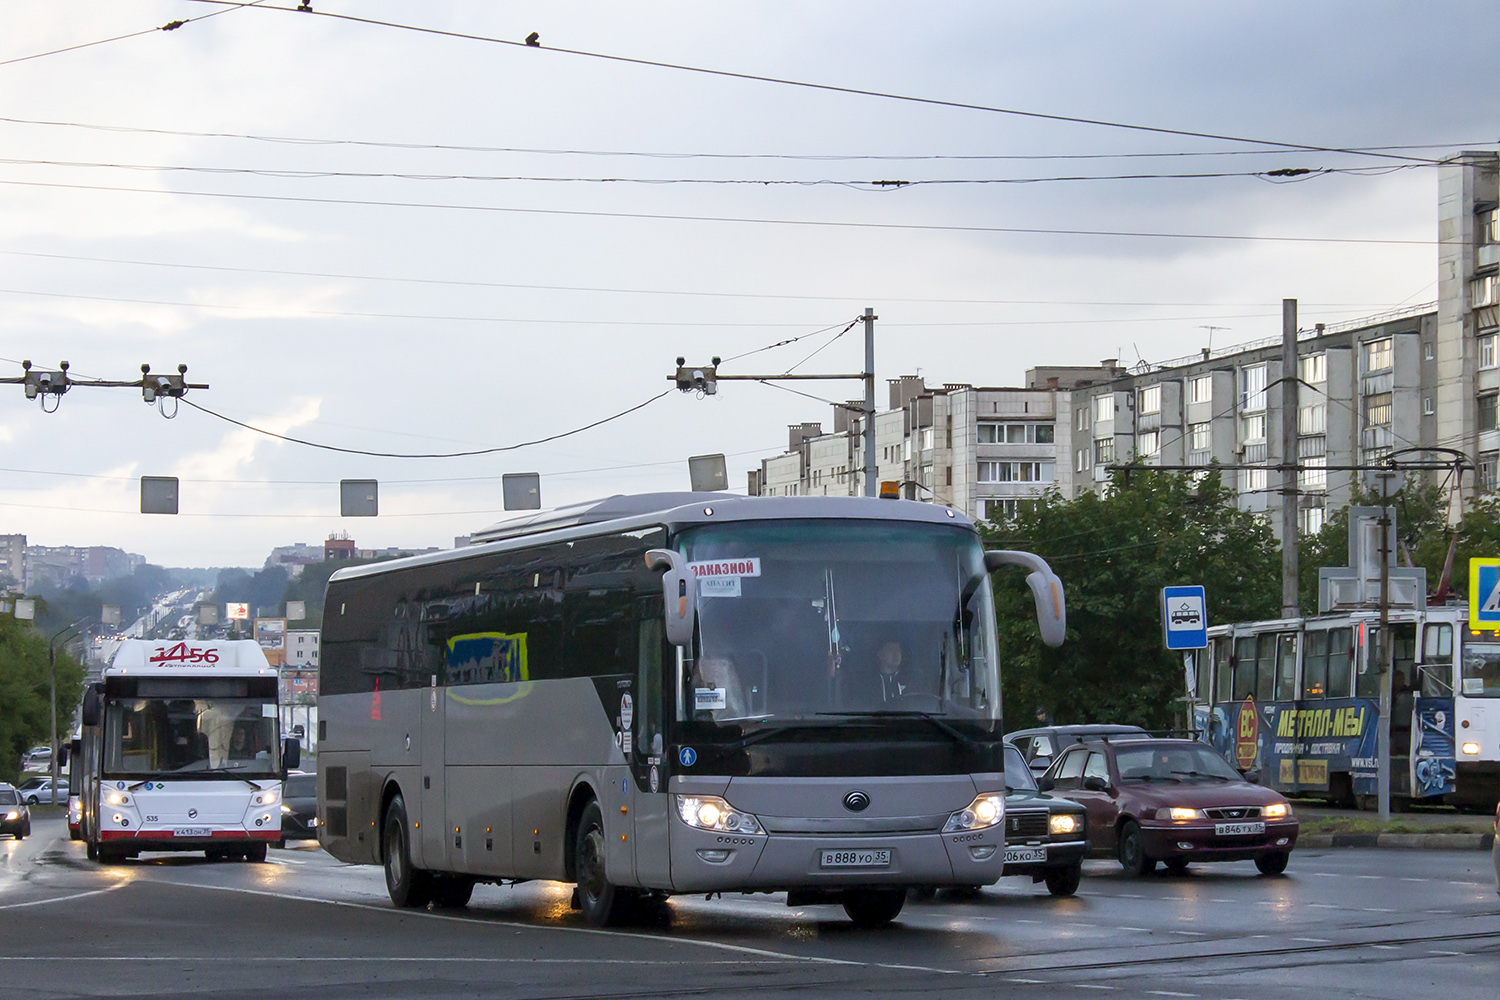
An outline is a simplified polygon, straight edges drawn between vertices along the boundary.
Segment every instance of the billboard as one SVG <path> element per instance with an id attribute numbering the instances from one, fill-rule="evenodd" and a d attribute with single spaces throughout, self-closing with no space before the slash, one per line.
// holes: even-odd
<path id="1" fill-rule="evenodd" d="M 272 666 L 282 666 L 285 661 L 287 618 L 256 618 L 253 623 L 253 637 L 264 653 Z"/>

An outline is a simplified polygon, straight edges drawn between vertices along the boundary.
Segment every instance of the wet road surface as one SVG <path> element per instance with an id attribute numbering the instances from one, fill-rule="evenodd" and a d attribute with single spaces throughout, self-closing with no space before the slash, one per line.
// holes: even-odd
<path id="1" fill-rule="evenodd" d="M 1500 904 L 1488 853 L 1373 850 L 1297 851 L 1285 878 L 1259 878 L 1250 862 L 1193 868 L 1187 874 L 1128 879 L 1114 863 L 1090 862 L 1078 897 L 1057 900 L 1025 878 L 1009 878 L 977 895 L 909 902 L 895 925 L 874 932 L 854 930 L 839 907 L 786 908 L 783 896 L 679 897 L 651 924 L 606 931 L 589 930 L 569 907 L 570 887 L 549 883 L 479 888 L 465 911 L 398 911 L 389 906 L 379 868 L 343 866 L 311 845 L 273 852 L 268 864 L 209 863 L 199 855 L 158 854 L 106 868 L 89 862 L 58 819 L 38 817 L 32 839 L 0 842 L 0 996 L 229 997 L 538 997 L 770 996 L 813 991 L 820 997 L 943 995 L 1030 998 L 1085 995 L 1252 1000 L 1316 997 L 1401 998 L 1430 994 L 1477 1000 L 1500 995 Z"/>

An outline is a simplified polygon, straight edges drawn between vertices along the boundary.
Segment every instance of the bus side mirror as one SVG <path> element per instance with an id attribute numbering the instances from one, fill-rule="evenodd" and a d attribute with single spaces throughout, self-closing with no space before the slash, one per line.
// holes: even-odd
<path id="1" fill-rule="evenodd" d="M 673 550 L 653 549 L 645 554 L 646 565 L 652 571 L 662 573 L 662 587 L 665 609 L 665 628 L 667 641 L 677 647 L 691 647 L 696 613 L 696 580 L 681 554 Z"/>
<path id="2" fill-rule="evenodd" d="M 282 762 L 284 771 L 293 770 L 300 768 L 300 741 L 294 737 L 286 737 L 283 742 Z"/>
<path id="3" fill-rule="evenodd" d="M 85 690 L 81 710 L 81 722 L 83 726 L 92 727 L 99 725 L 101 712 L 101 701 L 99 687 L 95 685 L 89 685 Z"/>
<path id="4" fill-rule="evenodd" d="M 1039 630 L 1044 644 L 1052 648 L 1060 647 L 1064 642 L 1066 630 L 1066 611 L 1064 590 L 1060 580 L 1042 558 L 1032 553 L 1012 550 L 996 550 L 985 552 L 985 569 L 991 573 L 1006 565 L 1020 566 L 1029 570 L 1026 582 L 1032 591 L 1037 612 Z"/>

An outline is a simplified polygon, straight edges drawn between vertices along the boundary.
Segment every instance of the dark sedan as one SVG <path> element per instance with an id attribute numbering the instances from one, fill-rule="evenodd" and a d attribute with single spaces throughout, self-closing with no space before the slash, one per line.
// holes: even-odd
<path id="1" fill-rule="evenodd" d="M 291 839 L 317 839 L 317 811 L 316 774 L 292 772 L 286 779 L 283 787 L 281 828 L 282 832 L 281 846 L 285 846 L 285 841 Z"/>
<path id="2" fill-rule="evenodd" d="M 1043 778 L 1041 789 L 1015 746 L 1007 745 L 1005 749 L 1005 860 L 1002 876 L 1030 875 L 1033 882 L 1045 882 L 1049 893 L 1058 896 L 1072 895 L 1079 887 L 1082 861 L 1087 851 L 1086 828 L 1086 810 L 1076 803 L 1044 793 L 1051 783 Z"/>
<path id="3" fill-rule="evenodd" d="M 23 839 L 30 834 L 31 830 L 29 809 L 16 789 L 8 784 L 0 784 L 0 835 L 8 834 L 18 840 Z"/>
<path id="4" fill-rule="evenodd" d="M 1145 875 L 1162 862 L 1171 870 L 1181 871 L 1194 862 L 1253 860 L 1261 874 L 1276 875 L 1285 871 L 1300 829 L 1288 801 L 1278 793 L 1246 780 L 1210 746 L 1188 739 L 1134 739 L 1121 742 L 1099 739 L 1067 749 L 1048 772 L 1058 795 L 1079 802 L 1087 811 L 1090 855 L 1117 857 L 1128 874 Z"/>

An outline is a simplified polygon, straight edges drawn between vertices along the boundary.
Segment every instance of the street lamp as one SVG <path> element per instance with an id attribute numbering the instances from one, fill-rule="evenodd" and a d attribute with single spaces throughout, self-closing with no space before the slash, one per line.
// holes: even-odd
<path id="1" fill-rule="evenodd" d="M 57 805 L 57 786 L 59 779 L 59 745 L 57 728 L 55 647 L 57 638 L 91 620 L 85 617 L 54 633 L 49 641 L 50 692 L 51 696 L 49 701 L 51 738 L 51 790 L 52 806 Z"/>

